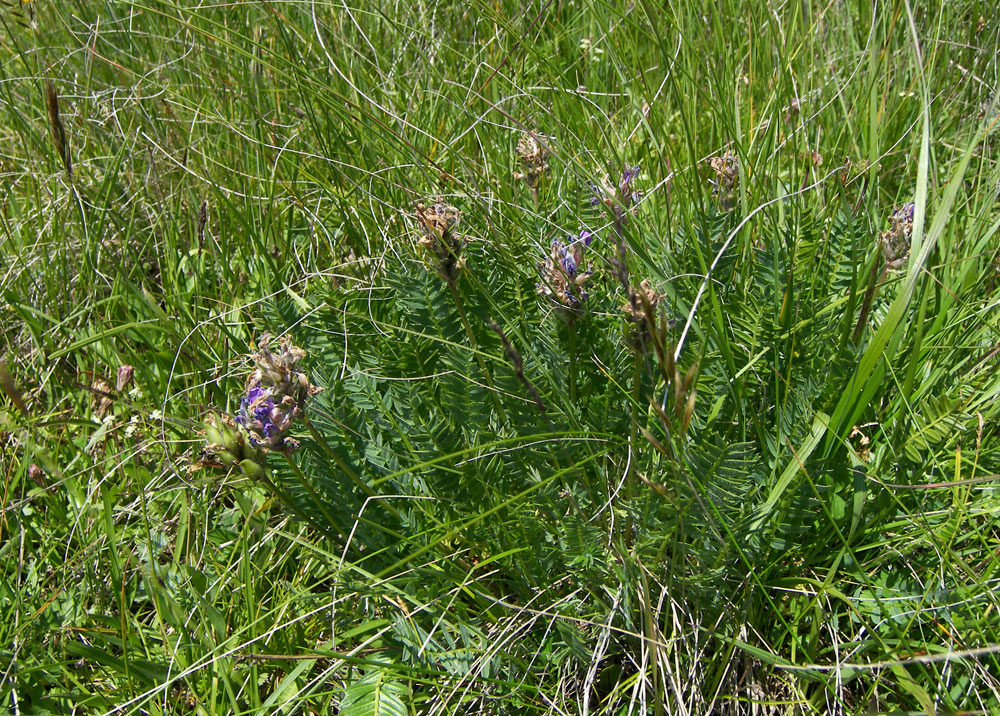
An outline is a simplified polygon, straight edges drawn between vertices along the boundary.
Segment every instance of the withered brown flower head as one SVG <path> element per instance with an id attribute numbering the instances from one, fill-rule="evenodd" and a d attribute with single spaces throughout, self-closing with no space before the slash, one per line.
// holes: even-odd
<path id="1" fill-rule="evenodd" d="M 723 210 L 730 210 L 734 204 L 739 184 L 739 160 L 733 152 L 727 150 L 724 154 L 710 158 L 709 164 L 716 176 L 716 180 L 711 180 L 714 195 L 719 197 L 720 205 Z"/>
<path id="2" fill-rule="evenodd" d="M 454 231 L 461 219 L 461 212 L 455 207 L 439 201 L 429 206 L 420 203 L 416 203 L 416 214 L 421 225 L 422 235 L 417 244 L 423 249 L 429 260 L 441 277 L 451 285 L 457 280 L 458 272 L 466 265 L 461 253 L 465 241 Z"/>
<path id="3" fill-rule="evenodd" d="M 901 207 L 896 208 L 890 218 L 890 228 L 880 235 L 883 254 L 889 268 L 897 268 L 903 264 L 909 254 L 915 206 L 913 202 L 908 202 Z"/>
<path id="4" fill-rule="evenodd" d="M 113 405 L 113 390 L 111 384 L 103 378 L 96 378 L 91 386 L 91 390 L 95 411 L 98 417 L 103 419 Z"/>
<path id="5" fill-rule="evenodd" d="M 626 326 L 626 341 L 634 350 L 643 351 L 650 343 L 652 339 L 651 325 L 655 323 L 658 307 L 664 296 L 655 290 L 648 279 L 644 279 L 637 290 L 633 290 L 629 301 L 622 306 L 622 310 L 626 315 L 630 326 Z"/>
<path id="6" fill-rule="evenodd" d="M 524 167 L 523 171 L 518 171 L 513 174 L 515 179 L 524 181 L 530 188 L 535 189 L 544 175 L 549 172 L 548 161 L 549 153 L 539 140 L 540 135 L 526 132 L 519 138 L 516 151 L 520 161 Z"/>
<path id="7" fill-rule="evenodd" d="M 134 367 L 128 364 L 123 364 L 118 369 L 116 379 L 116 392 L 120 393 L 133 382 L 134 372 Z"/>

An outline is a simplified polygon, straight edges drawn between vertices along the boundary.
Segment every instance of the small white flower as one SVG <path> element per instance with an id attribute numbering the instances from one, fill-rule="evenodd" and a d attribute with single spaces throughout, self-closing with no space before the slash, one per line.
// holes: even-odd
<path id="1" fill-rule="evenodd" d="M 134 435 L 137 432 L 139 424 L 139 416 L 134 414 L 125 428 L 124 431 L 125 436 L 130 437 Z"/>
<path id="2" fill-rule="evenodd" d="M 158 409 L 154 409 L 150 414 L 149 419 L 152 421 L 158 421 L 163 419 L 163 413 Z"/>

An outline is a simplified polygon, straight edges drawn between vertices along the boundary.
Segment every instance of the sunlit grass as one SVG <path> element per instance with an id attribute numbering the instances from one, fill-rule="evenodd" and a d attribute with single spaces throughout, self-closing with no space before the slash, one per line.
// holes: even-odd
<path id="1" fill-rule="evenodd" d="M 999 18 L 987 5 L 659 3 L 341 4 L 302 2 L 193 6 L 109 2 L 68 5 L 35 0 L 5 9 L 0 60 L 0 473 L 3 477 L 0 710 L 16 713 L 505 714 L 992 712 L 1000 701 L 998 563 L 998 180 L 996 140 Z M 306 400 L 292 430 L 302 449 L 263 457 L 214 430 L 237 414 L 262 334 L 288 337 L 307 352 L 303 370 L 324 391 Z"/>

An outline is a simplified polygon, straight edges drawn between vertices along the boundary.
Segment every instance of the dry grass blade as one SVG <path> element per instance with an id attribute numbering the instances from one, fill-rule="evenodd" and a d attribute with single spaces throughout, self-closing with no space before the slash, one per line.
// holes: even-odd
<path id="1" fill-rule="evenodd" d="M 58 95 L 51 80 L 47 80 L 45 84 L 45 97 L 51 135 L 56 149 L 59 154 L 68 176 L 72 179 L 73 172 L 68 141 L 60 112 Z"/>
<path id="2" fill-rule="evenodd" d="M 11 400 L 14 404 L 23 414 L 27 415 L 28 411 L 21 394 L 14 382 L 12 377 L 7 370 L 5 363 L 0 362 L 0 388 Z"/>
<path id="3" fill-rule="evenodd" d="M 546 407 L 539 392 L 532 382 L 525 376 L 523 368 L 523 362 L 520 355 L 511 343 L 503 330 L 496 322 L 491 320 L 489 323 L 490 328 L 498 335 L 505 348 L 505 352 L 512 364 L 517 378 L 528 390 L 540 412 L 545 413 Z"/>

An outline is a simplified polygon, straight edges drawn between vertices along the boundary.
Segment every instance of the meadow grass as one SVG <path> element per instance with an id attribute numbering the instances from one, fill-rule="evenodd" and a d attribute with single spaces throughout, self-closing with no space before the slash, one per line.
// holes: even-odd
<path id="1" fill-rule="evenodd" d="M 0 711 L 18 714 L 623 714 L 994 713 L 1000 708 L 1000 518 L 998 413 L 1000 18 L 994 3 L 597 2 L 573 0 L 382 3 L 328 0 L 201 4 L 11 1 L 0 18 L 0 478 Z M 261 336 L 284 336 L 307 352 L 300 369 L 324 391 L 306 400 L 291 432 L 302 445 L 296 452 L 223 450 L 218 433 L 232 431 Z"/>

